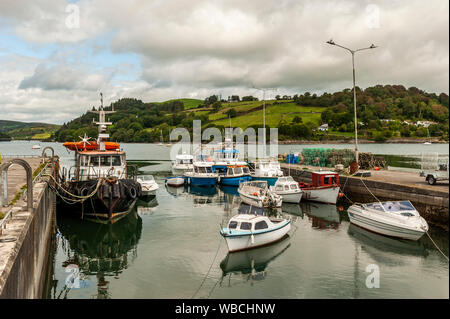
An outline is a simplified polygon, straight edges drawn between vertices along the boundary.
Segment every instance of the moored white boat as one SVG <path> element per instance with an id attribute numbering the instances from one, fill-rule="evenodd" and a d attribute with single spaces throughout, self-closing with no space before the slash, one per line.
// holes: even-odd
<path id="1" fill-rule="evenodd" d="M 172 177 L 168 177 L 166 180 L 166 183 L 168 186 L 177 187 L 183 186 L 185 183 L 185 179 L 181 176 L 176 176 Z"/>
<path id="2" fill-rule="evenodd" d="M 379 202 L 363 204 L 354 204 L 347 209 L 350 222 L 365 229 L 384 235 L 394 237 L 412 240 L 417 240 L 425 234 L 428 230 L 428 225 L 411 203 L 410 201 L 388 201 L 384 202 Z"/>
<path id="3" fill-rule="evenodd" d="M 274 186 L 271 186 L 271 190 L 282 197 L 283 203 L 300 203 L 303 193 L 298 184 L 290 175 L 285 177 L 279 177 Z"/>
<path id="4" fill-rule="evenodd" d="M 252 180 L 264 180 L 268 182 L 269 186 L 273 186 L 276 182 L 279 177 L 283 176 L 283 172 L 281 169 L 280 164 L 277 160 L 267 159 L 260 159 L 253 162 L 249 162 L 249 166 L 251 169 L 251 174 Z"/>
<path id="5" fill-rule="evenodd" d="M 267 181 L 251 181 L 247 182 L 244 182 L 239 185 L 238 192 L 242 201 L 249 205 L 260 207 L 281 207 L 282 203 L 282 197 L 269 189 Z"/>
<path id="6" fill-rule="evenodd" d="M 270 218 L 266 216 L 243 214 L 238 214 L 230 219 L 227 227 L 221 229 L 220 233 L 225 238 L 229 252 L 234 252 L 263 246 L 280 240 L 287 234 L 291 227 L 290 220 L 279 218 Z"/>
<path id="7" fill-rule="evenodd" d="M 139 175 L 141 176 L 137 176 L 137 182 L 141 185 L 142 189 L 142 197 L 154 196 L 156 195 L 156 191 L 159 187 L 157 183 L 152 175 Z"/>

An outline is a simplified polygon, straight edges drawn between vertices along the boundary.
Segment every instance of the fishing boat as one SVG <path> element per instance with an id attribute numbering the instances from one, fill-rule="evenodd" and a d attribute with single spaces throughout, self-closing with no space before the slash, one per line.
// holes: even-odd
<path id="1" fill-rule="evenodd" d="M 216 186 L 218 178 L 218 173 L 212 171 L 213 162 L 193 162 L 193 170 L 185 173 L 184 176 L 186 183 L 190 185 L 203 186 Z"/>
<path id="2" fill-rule="evenodd" d="M 253 206 L 269 208 L 274 207 L 281 207 L 282 203 L 282 197 L 269 189 L 267 181 L 250 181 L 248 182 L 244 182 L 239 185 L 238 192 L 242 201 L 247 204 Z"/>
<path id="3" fill-rule="evenodd" d="M 184 177 L 180 176 L 175 176 L 171 177 L 168 177 L 165 182 L 166 182 L 167 185 L 173 187 L 179 187 L 184 185 L 185 184 L 185 180 Z"/>
<path id="4" fill-rule="evenodd" d="M 249 163 L 249 168 L 250 166 L 252 180 L 263 180 L 268 182 L 269 186 L 274 186 L 278 178 L 283 176 L 283 172 L 278 161 L 270 159 L 260 159 Z"/>
<path id="5" fill-rule="evenodd" d="M 218 180 L 220 185 L 235 186 L 239 186 L 239 184 L 243 182 L 250 181 L 251 179 L 249 168 L 245 165 L 227 165 L 226 167 L 226 171 L 223 173 L 219 174 L 219 178 Z"/>
<path id="6" fill-rule="evenodd" d="M 142 194 L 142 188 L 140 183 L 136 181 L 135 175 L 129 174 L 126 159 L 126 153 L 119 149 L 119 144 L 116 143 L 116 149 L 106 149 L 108 135 L 106 131 L 107 126 L 113 124 L 106 120 L 106 114 L 115 113 L 114 109 L 106 111 L 103 107 L 103 99 L 101 93 L 101 105 L 98 111 L 88 111 L 99 115 L 99 121 L 94 123 L 98 126 L 98 137 L 95 143 L 85 136 L 80 143 L 65 143 L 65 147 L 70 150 L 75 150 L 75 165 L 69 169 L 63 167 L 63 173 L 57 184 L 58 204 L 61 208 L 57 211 L 66 212 L 73 212 L 81 214 L 82 218 L 89 216 L 109 222 L 116 221 L 128 213 Z M 93 144 L 96 148 L 92 149 Z"/>
<path id="7" fill-rule="evenodd" d="M 175 175 L 182 174 L 193 169 L 193 156 L 189 154 L 184 153 L 182 154 L 177 154 L 176 157 L 175 161 L 173 161 L 172 166 L 172 171 Z"/>
<path id="8" fill-rule="evenodd" d="M 301 189 L 296 181 L 290 176 L 284 177 L 279 177 L 274 186 L 270 187 L 274 192 L 282 197 L 283 203 L 300 203 L 303 193 L 302 189 Z"/>
<path id="9" fill-rule="evenodd" d="M 137 176 L 137 182 L 141 184 L 142 189 L 142 193 L 141 197 L 146 198 L 150 198 L 156 196 L 156 191 L 159 187 L 157 183 L 152 175 L 139 175 L 141 176 Z"/>
<path id="10" fill-rule="evenodd" d="M 337 173 L 330 171 L 316 171 L 311 173 L 312 182 L 308 184 L 302 183 L 304 182 L 299 182 L 299 186 L 303 192 L 303 199 L 310 201 L 332 204 L 336 204 L 337 200 L 340 195 L 340 191 L 339 176 Z"/>
<path id="11" fill-rule="evenodd" d="M 413 240 L 417 240 L 423 236 L 428 230 L 428 224 L 420 215 L 410 201 L 387 201 L 385 202 L 378 202 L 362 204 L 355 204 L 349 207 L 347 211 L 351 223 L 373 232 L 388 236 L 405 239 Z"/>
<path id="12" fill-rule="evenodd" d="M 229 252 L 235 252 L 267 245 L 279 241 L 287 234 L 291 227 L 289 219 L 270 217 L 258 215 L 244 214 L 238 214 L 230 219 L 227 227 L 221 229 L 220 234 L 225 238 Z"/>

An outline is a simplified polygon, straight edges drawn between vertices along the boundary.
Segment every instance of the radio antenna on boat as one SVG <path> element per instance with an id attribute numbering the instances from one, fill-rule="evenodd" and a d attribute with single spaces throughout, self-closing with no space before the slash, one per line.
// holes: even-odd
<path id="1" fill-rule="evenodd" d="M 275 91 L 278 89 L 276 88 L 258 88 L 254 86 L 253 87 L 253 88 L 258 90 L 263 91 L 263 127 L 264 131 L 263 136 L 264 154 L 265 156 L 266 149 L 265 151 L 266 141 L 266 137 L 265 120 L 265 95 L 266 91 Z"/>
<path id="2" fill-rule="evenodd" d="M 106 114 L 116 113 L 115 112 L 114 110 L 106 111 L 104 110 L 103 105 L 103 95 L 101 91 L 100 93 L 100 99 L 101 103 L 100 107 L 98 111 L 91 110 L 90 112 L 95 114 L 99 114 L 99 121 L 97 122 L 94 121 L 95 124 L 98 125 L 98 143 L 100 146 L 100 150 L 105 150 L 105 143 L 108 138 L 110 134 L 106 133 L 107 126 L 112 125 L 112 122 L 106 121 Z"/>

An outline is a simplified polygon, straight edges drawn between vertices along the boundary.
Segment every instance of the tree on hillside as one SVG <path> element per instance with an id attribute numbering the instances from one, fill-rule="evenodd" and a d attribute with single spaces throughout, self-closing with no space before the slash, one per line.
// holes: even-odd
<path id="1" fill-rule="evenodd" d="M 231 108 L 231 109 L 226 112 L 228 113 L 226 113 L 228 117 L 233 118 L 237 116 L 237 111 L 233 108 Z"/>

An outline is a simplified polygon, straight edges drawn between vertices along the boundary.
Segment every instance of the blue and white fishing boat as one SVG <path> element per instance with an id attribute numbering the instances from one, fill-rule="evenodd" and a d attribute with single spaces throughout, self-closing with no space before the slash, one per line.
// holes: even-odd
<path id="1" fill-rule="evenodd" d="M 251 179 L 250 172 L 249 168 L 245 165 L 227 165 L 224 173 L 220 173 L 219 176 L 219 184 L 223 185 L 232 186 L 239 186 L 239 184 L 243 182 L 250 181 Z"/>
<path id="2" fill-rule="evenodd" d="M 203 186 L 216 186 L 218 179 L 218 173 L 213 171 L 212 167 L 214 162 L 193 162 L 193 170 L 185 173 L 184 176 L 186 183 L 190 185 Z"/>

